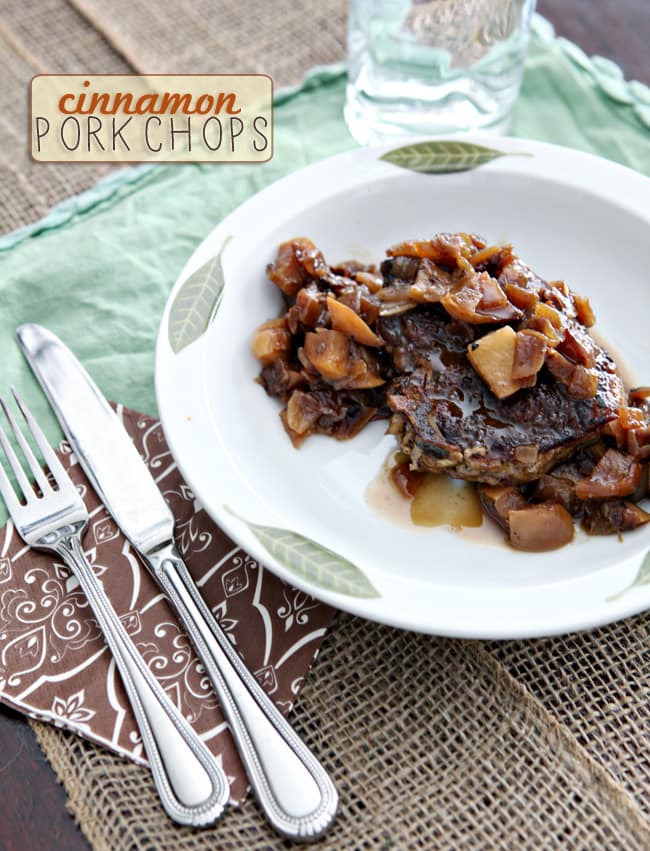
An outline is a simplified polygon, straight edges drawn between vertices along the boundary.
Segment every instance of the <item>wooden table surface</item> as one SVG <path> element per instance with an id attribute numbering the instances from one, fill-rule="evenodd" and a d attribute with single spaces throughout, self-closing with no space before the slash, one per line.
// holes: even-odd
<path id="1" fill-rule="evenodd" d="M 58 848 L 67 851 L 88 851 L 87 843 L 65 808 L 66 797 L 42 753 L 31 729 L 19 715 L 0 706 L 0 851 L 53 851 Z M 538 0 L 538 10 L 554 24 L 558 35 L 563 35 L 580 45 L 588 55 L 597 54 L 611 58 L 621 66 L 627 79 L 637 79 L 650 85 L 650 62 L 648 51 L 650 40 L 650 0 L 619 0 L 615 3 L 604 0 Z"/>

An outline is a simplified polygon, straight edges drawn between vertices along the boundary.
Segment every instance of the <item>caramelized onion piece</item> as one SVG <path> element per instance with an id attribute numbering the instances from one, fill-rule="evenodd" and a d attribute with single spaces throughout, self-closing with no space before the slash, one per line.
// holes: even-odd
<path id="1" fill-rule="evenodd" d="M 513 380 L 517 383 L 518 388 L 529 388 L 535 386 L 537 378 L 536 374 L 522 378 L 516 379 Z"/>
<path id="2" fill-rule="evenodd" d="M 338 288 L 336 295 L 337 300 L 348 307 L 362 318 L 367 324 L 371 324 L 375 322 L 379 315 L 380 303 L 379 299 L 371 293 L 364 285 L 349 283 L 342 287 Z"/>
<path id="3" fill-rule="evenodd" d="M 510 302 L 516 307 L 523 311 L 527 311 L 535 307 L 539 300 L 537 294 L 533 291 L 509 282 L 500 282 L 503 289 Z"/>
<path id="4" fill-rule="evenodd" d="M 643 428 L 647 426 L 647 421 L 646 416 L 643 410 L 639 408 L 625 406 L 619 409 L 618 416 L 618 421 L 623 429 L 627 430 L 632 429 Z"/>
<path id="5" fill-rule="evenodd" d="M 583 325 L 587 327 L 591 327 L 595 324 L 596 320 L 595 314 L 591 306 L 589 299 L 578 294 L 573 294 L 573 298 L 578 321 Z"/>
<path id="6" fill-rule="evenodd" d="M 408 292 L 409 298 L 415 301 L 425 303 L 433 303 L 440 302 L 444 295 L 448 293 L 453 287 L 455 282 L 452 274 L 438 267 L 430 259 L 424 259 L 421 263 L 414 282 Z"/>
<path id="7" fill-rule="evenodd" d="M 572 518 L 563 506 L 555 503 L 548 504 L 543 503 L 509 512 L 510 542 L 514 548 L 532 552 L 543 552 L 557 549 L 571 542 L 574 536 L 574 528 Z"/>
<path id="8" fill-rule="evenodd" d="M 648 496 L 650 489 L 650 464 L 646 463 L 640 463 L 641 475 L 637 486 L 630 496 L 630 500 L 637 503 L 644 499 Z"/>
<path id="9" fill-rule="evenodd" d="M 629 403 L 635 405 L 641 405 L 650 399 L 650 387 L 637 387 L 631 389 L 629 392 Z"/>
<path id="10" fill-rule="evenodd" d="M 580 504 L 575 492 L 575 483 L 572 479 L 551 473 L 548 473 L 541 476 L 537 481 L 532 497 L 532 501 L 536 503 L 542 502 L 546 503 L 551 502 L 561 504 L 569 513 L 574 514 L 579 510 Z"/>
<path id="11" fill-rule="evenodd" d="M 311 433 L 324 433 L 341 440 L 354 436 L 377 414 L 377 408 L 370 403 L 367 397 L 354 392 L 346 393 L 329 388 L 295 393 L 291 397 L 287 406 L 280 413 L 281 420 L 294 446 L 298 448 Z"/>
<path id="12" fill-rule="evenodd" d="M 299 290 L 296 296 L 296 301 L 294 306 L 296 315 L 299 321 L 307 328 L 314 328 L 322 321 L 325 307 L 323 295 L 315 284 L 312 284 Z"/>
<path id="13" fill-rule="evenodd" d="M 571 377 L 567 385 L 567 390 L 570 396 L 576 399 L 585 400 L 591 399 L 595 397 L 598 391 L 598 377 L 596 372 L 581 365 L 576 365 L 573 370 Z"/>
<path id="14" fill-rule="evenodd" d="M 432 239 L 424 241 L 410 241 L 401 243 L 388 249 L 386 253 L 390 257 L 401 256 L 421 258 L 428 258 L 444 266 L 453 268 L 459 265 L 463 268 L 472 268 L 467 258 L 471 241 L 467 235 L 455 234 L 439 234 Z"/>
<path id="15" fill-rule="evenodd" d="M 574 362 L 589 368 L 593 367 L 596 363 L 597 348 L 595 342 L 588 332 L 581 328 L 582 327 L 574 323 L 565 328 L 563 339 L 558 343 L 557 350 Z"/>
<path id="16" fill-rule="evenodd" d="M 417 489 L 425 474 L 421 472 L 410 469 L 410 462 L 408 459 L 391 468 L 390 476 L 393 483 L 404 497 L 411 498 L 415 495 Z"/>
<path id="17" fill-rule="evenodd" d="M 370 389 L 380 386 L 385 383 L 385 379 L 381 375 L 377 364 L 371 363 L 367 355 L 353 358 L 349 377 L 339 385 L 348 389 Z"/>
<path id="18" fill-rule="evenodd" d="M 298 371 L 291 369 L 287 361 L 283 358 L 278 358 L 269 366 L 263 368 L 259 377 L 259 382 L 265 389 L 268 394 L 284 400 L 291 391 L 305 383 L 305 377 Z"/>
<path id="19" fill-rule="evenodd" d="M 338 301 L 333 296 L 327 295 L 327 306 L 330 316 L 332 328 L 350 336 L 358 342 L 364 345 L 377 347 L 382 345 L 382 341 L 371 329 L 363 319 L 348 306 Z"/>
<path id="20" fill-rule="evenodd" d="M 291 395 L 288 401 L 286 412 L 286 423 L 288 427 L 299 435 L 303 435 L 314 427 L 321 413 L 312 396 L 308 393 L 303 392 L 299 390 L 295 390 Z"/>
<path id="21" fill-rule="evenodd" d="M 365 285 L 372 294 L 378 293 L 383 288 L 383 280 L 380 274 L 364 271 L 359 271 L 354 276 L 357 283 Z"/>
<path id="22" fill-rule="evenodd" d="M 547 367 L 553 376 L 559 381 L 566 384 L 570 381 L 574 368 L 574 364 L 565 357 L 553 349 L 549 349 L 546 353 L 545 358 L 545 362 Z"/>
<path id="23" fill-rule="evenodd" d="M 510 511 L 527 508 L 526 500 L 519 488 L 512 486 L 499 486 L 479 485 L 479 497 L 485 513 L 496 522 L 505 530 L 509 531 L 509 515 Z"/>
<path id="24" fill-rule="evenodd" d="M 293 297 L 301 287 L 307 283 L 310 277 L 322 277 L 328 270 L 322 254 L 309 238 L 297 238 L 280 244 L 275 262 L 266 267 L 268 276 L 286 296 Z"/>
<path id="25" fill-rule="evenodd" d="M 446 293 L 441 299 L 441 303 L 446 311 L 452 318 L 471 324 L 501 323 L 513 321 L 522 317 L 522 312 L 511 303 L 506 297 L 498 282 L 486 272 L 477 274 L 473 272 L 460 280 L 450 292 Z"/>
<path id="26" fill-rule="evenodd" d="M 398 315 L 418 307 L 415 302 L 407 300 L 390 302 L 382 305 L 380 309 L 380 316 L 385 317 Z"/>
<path id="27" fill-rule="evenodd" d="M 513 380 L 536 375 L 544 364 L 547 347 L 546 338 L 538 332 L 531 330 L 524 330 L 517 333 L 516 338 L 512 376 Z"/>
<path id="28" fill-rule="evenodd" d="M 533 328 L 543 334 L 547 339 L 547 345 L 553 347 L 558 345 L 562 338 L 562 336 L 554 326 L 549 319 L 543 316 L 537 316 L 532 319 Z"/>
<path id="29" fill-rule="evenodd" d="M 580 480 L 576 484 L 576 495 L 581 499 L 598 499 L 617 498 L 627 496 L 634 492 L 639 483 L 641 476 L 641 469 L 639 464 L 632 456 L 614 449 L 609 449 L 597 463 L 590 476 Z"/>
<path id="30" fill-rule="evenodd" d="M 538 302 L 535 307 L 534 314 L 533 313 L 535 319 L 547 319 L 553 327 L 557 330 L 561 329 L 563 325 L 562 318 L 557 309 L 543 302 Z"/>
<path id="31" fill-rule="evenodd" d="M 483 248 L 471 255 L 469 259 L 471 263 L 475 268 L 478 266 L 488 262 L 503 250 L 503 246 L 496 245 L 492 245 Z"/>
<path id="32" fill-rule="evenodd" d="M 573 398 L 585 400 L 593 398 L 598 393 L 598 377 L 596 372 L 579 364 L 575 364 L 563 355 L 550 348 L 545 355 L 545 362 L 552 375 L 560 382 L 567 386 L 567 391 Z"/>
<path id="33" fill-rule="evenodd" d="M 374 418 L 377 413 L 378 408 L 367 405 L 354 404 L 347 407 L 345 418 L 338 423 L 332 428 L 331 433 L 337 440 L 346 440 L 353 437 L 357 434 Z"/>
<path id="34" fill-rule="evenodd" d="M 613 438 L 618 449 L 625 449 L 627 443 L 628 433 L 622 426 L 617 418 L 606 423 L 603 427 L 602 432 L 603 434 Z"/>
<path id="35" fill-rule="evenodd" d="M 398 284 L 384 287 L 379 293 L 378 297 L 382 305 L 397 302 L 401 302 L 409 299 L 410 285 Z"/>
<path id="36" fill-rule="evenodd" d="M 650 514 L 631 501 L 619 500 L 607 500 L 599 502 L 585 503 L 581 525 L 589 535 L 613 534 L 617 532 L 630 531 L 644 525 L 650 521 Z"/>
<path id="37" fill-rule="evenodd" d="M 638 460 L 643 461 L 650 459 L 650 429 L 638 430 L 631 429 L 625 432 L 626 438 L 626 450 Z"/>
<path id="38" fill-rule="evenodd" d="M 555 291 L 559 291 L 565 296 L 569 296 L 570 292 L 569 286 L 567 285 L 566 281 L 562 280 L 552 280 L 547 283 L 551 289 Z"/>
<path id="39" fill-rule="evenodd" d="M 479 274 L 479 284 L 481 292 L 481 299 L 479 303 L 479 311 L 482 313 L 487 313 L 505 308 L 512 307 L 498 281 L 485 272 Z"/>

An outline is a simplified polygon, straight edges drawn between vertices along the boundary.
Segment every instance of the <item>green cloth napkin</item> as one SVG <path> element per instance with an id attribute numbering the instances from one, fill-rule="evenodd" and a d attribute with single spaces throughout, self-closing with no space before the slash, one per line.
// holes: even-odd
<path id="1" fill-rule="evenodd" d="M 153 374 L 153 353 L 160 316 L 171 288 L 186 259 L 217 222 L 255 192 L 284 175 L 314 161 L 356 146 L 341 117 L 346 83 L 342 67 L 315 69 L 300 87 L 282 92 L 276 98 L 274 159 L 263 165 L 191 165 L 147 166 L 115 173 L 92 189 L 57 206 L 44 220 L 0 239 L 0 336 L 4 369 L 1 392 L 10 384 L 18 386 L 52 441 L 61 437 L 50 409 L 13 340 L 16 326 L 29 320 L 46 325 L 71 346 L 107 396 L 146 413 L 156 414 Z M 548 22 L 537 16 L 522 89 L 514 114 L 511 134 L 566 145 L 603 155 L 650 175 L 650 90 L 637 82 L 627 83 L 618 68 L 606 59 L 589 59 L 573 43 L 555 38 Z M 6 516 L 0 506 L 0 521 Z"/>

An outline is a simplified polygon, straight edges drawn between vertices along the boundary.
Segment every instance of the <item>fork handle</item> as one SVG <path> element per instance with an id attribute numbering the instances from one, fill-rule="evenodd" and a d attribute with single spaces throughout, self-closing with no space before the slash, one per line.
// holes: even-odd
<path id="1" fill-rule="evenodd" d="M 210 825 L 221 815 L 229 795 L 229 784 L 223 771 L 207 748 L 176 708 L 155 679 L 111 605 L 85 556 L 78 535 L 60 538 L 55 550 L 73 572 L 88 600 L 108 646 L 112 653 L 135 715 L 154 780 L 165 811 L 177 823 L 197 827 Z"/>
<path id="2" fill-rule="evenodd" d="M 149 568 L 175 607 L 219 697 L 235 741 L 257 799 L 274 829 L 293 840 L 311 840 L 325 832 L 335 817 L 338 800 L 335 788 L 327 773 L 259 685 L 217 623 L 198 590 L 174 544 L 170 543 L 145 560 Z"/>

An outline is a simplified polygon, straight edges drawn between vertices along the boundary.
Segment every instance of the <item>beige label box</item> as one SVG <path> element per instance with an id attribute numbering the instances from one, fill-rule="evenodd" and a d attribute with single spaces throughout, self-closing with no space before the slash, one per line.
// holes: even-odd
<path id="1" fill-rule="evenodd" d="M 266 162 L 273 155 L 273 81 L 265 75 L 38 75 L 31 80 L 31 155 L 34 160 L 45 162 Z"/>

